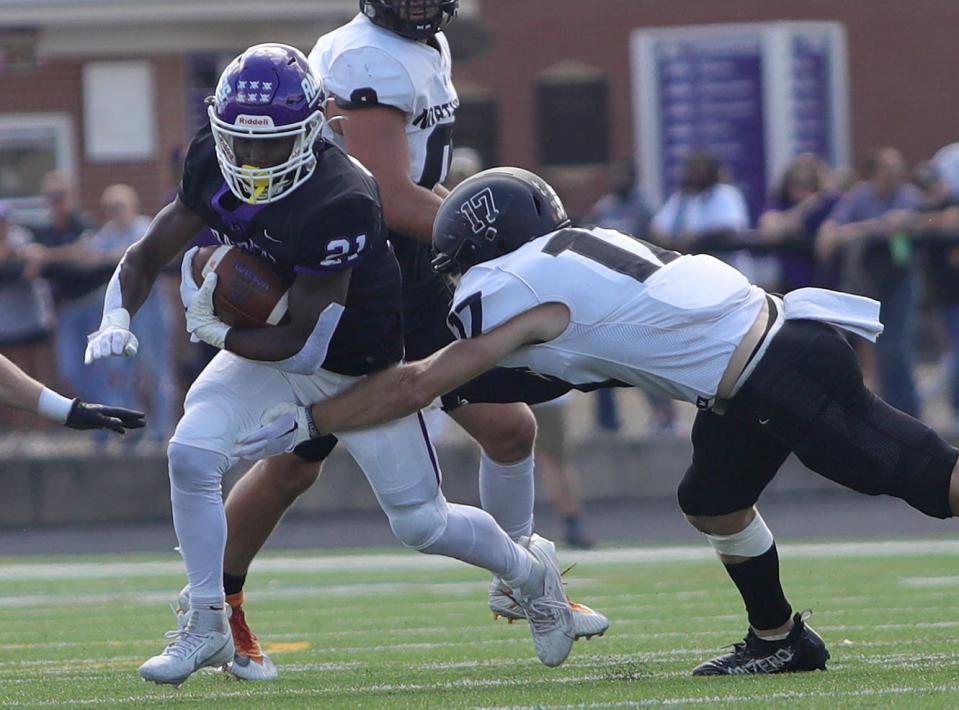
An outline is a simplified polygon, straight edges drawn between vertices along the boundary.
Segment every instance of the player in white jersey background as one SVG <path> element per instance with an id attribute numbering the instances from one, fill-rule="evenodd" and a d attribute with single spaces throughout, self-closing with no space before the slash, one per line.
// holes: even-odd
<path id="1" fill-rule="evenodd" d="M 361 161 L 376 177 L 392 244 L 402 272 L 404 336 L 407 359 L 422 359 L 453 340 L 445 322 L 452 295 L 447 281 L 430 268 L 432 223 L 446 191 L 441 186 L 451 159 L 451 136 L 458 99 L 452 82 L 450 48 L 442 29 L 456 13 L 458 0 L 360 0 L 360 13 L 352 21 L 320 38 L 308 58 L 333 100 L 326 106 L 330 121 L 322 135 Z M 515 541 L 532 534 L 534 417 L 526 405 L 518 403 L 460 405 L 463 400 L 477 401 L 473 393 L 487 391 L 492 373 L 459 393 L 453 392 L 443 402 L 448 412 L 482 447 L 479 475 L 482 505 Z M 258 463 L 232 488 L 226 502 L 229 536 L 224 561 L 224 586 L 228 601 L 242 620 L 243 587 L 250 563 L 290 505 L 317 480 L 322 463 L 337 441 L 332 436 L 297 449 L 296 454 Z M 234 638 L 241 670 L 247 679 L 270 679 L 277 673 L 245 622 Z M 573 605 L 578 637 L 602 633 L 609 624 L 604 617 L 581 605 Z M 496 583 L 491 588 L 490 603 L 495 613 L 517 619 L 523 614 Z"/>
<path id="2" fill-rule="evenodd" d="M 331 400 L 293 413 L 246 439 L 244 455 L 264 455 L 296 444 L 310 424 L 317 431 L 365 426 L 423 407 L 433 397 L 494 364 L 520 368 L 579 389 L 619 385 L 641 386 L 699 406 L 692 434 L 693 459 L 678 489 L 680 506 L 691 523 L 705 534 L 743 597 L 750 625 L 745 639 L 729 653 L 703 662 L 692 671 L 698 675 L 824 670 L 829 654 L 823 641 L 790 606 L 781 587 L 776 543 L 754 504 L 791 451 L 815 472 L 862 493 L 894 495 L 931 517 L 949 518 L 959 509 L 958 451 L 925 425 L 885 403 L 864 386 L 860 366 L 841 329 L 875 340 L 882 331 L 877 301 L 821 289 L 801 289 L 779 299 L 750 284 L 737 270 L 712 257 L 667 251 L 615 231 L 571 226 L 554 191 L 536 175 L 513 168 L 496 168 L 465 181 L 452 192 L 438 214 L 434 234 L 437 268 L 465 270 L 449 319 L 461 340 L 425 360 L 384 370 Z"/>

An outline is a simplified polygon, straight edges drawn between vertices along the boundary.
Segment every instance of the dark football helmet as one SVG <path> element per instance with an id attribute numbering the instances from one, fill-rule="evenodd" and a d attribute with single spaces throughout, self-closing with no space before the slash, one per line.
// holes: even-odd
<path id="1" fill-rule="evenodd" d="M 568 225 L 570 221 L 560 200 L 551 186 L 538 176 L 528 171 L 513 167 L 497 167 L 480 172 L 458 185 L 444 200 L 434 222 L 432 240 L 434 252 L 433 267 L 438 272 L 465 271 L 475 264 L 493 259 L 515 250 L 531 240 Z"/>
<path id="2" fill-rule="evenodd" d="M 314 146 L 324 124 L 324 91 L 322 83 L 312 70 L 305 56 L 295 48 L 280 44 L 261 44 L 249 48 L 230 63 L 220 76 L 215 95 L 209 100 L 208 115 L 215 141 L 217 159 L 225 180 L 238 199 L 253 204 L 269 203 L 286 196 L 310 177 L 316 165 Z M 237 141 L 285 141 L 290 143 L 289 156 L 274 165 L 243 165 Z"/>
<path id="3" fill-rule="evenodd" d="M 368 17 L 376 24 L 409 39 L 422 40 L 430 38 L 446 26 L 457 13 L 459 0 L 359 0 L 360 11 Z"/>

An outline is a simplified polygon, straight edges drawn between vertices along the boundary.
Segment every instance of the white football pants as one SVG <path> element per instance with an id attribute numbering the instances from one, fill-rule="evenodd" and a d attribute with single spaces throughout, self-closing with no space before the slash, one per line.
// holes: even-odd
<path id="1" fill-rule="evenodd" d="M 312 403 L 330 397 L 360 379 L 321 370 L 312 376 L 291 374 L 221 351 L 199 376 L 187 394 L 184 413 L 170 442 L 169 461 L 174 524 L 186 566 L 192 602 L 198 606 L 223 604 L 222 561 L 227 536 L 221 489 L 221 477 L 236 461 L 236 443 L 261 425 L 261 418 L 267 409 L 283 402 Z M 380 505 L 389 518 L 393 532 L 403 544 L 426 553 L 447 555 L 486 569 L 517 584 L 527 578 L 533 561 L 527 550 L 515 544 L 487 513 L 477 508 L 447 503 L 440 489 L 441 471 L 422 416 L 418 413 L 381 426 L 336 434 L 364 472 Z"/>

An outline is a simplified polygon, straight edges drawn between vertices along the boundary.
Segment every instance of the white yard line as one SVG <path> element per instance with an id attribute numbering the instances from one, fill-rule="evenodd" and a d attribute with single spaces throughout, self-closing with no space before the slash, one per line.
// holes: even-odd
<path id="1" fill-rule="evenodd" d="M 254 570 L 259 573 L 294 574 L 325 572 L 335 573 L 376 570 L 395 570 L 412 571 L 462 568 L 463 563 L 443 557 L 408 553 L 389 553 L 376 555 L 279 557 L 258 559 L 254 564 Z M 119 562 L 43 563 L 17 562 L 0 566 L 0 578 L 7 581 L 57 579 L 98 579 L 163 576 L 182 574 L 183 567 L 179 559 L 154 562 Z M 959 541 L 935 539 L 929 540 L 781 544 L 779 549 L 782 556 L 796 559 L 811 558 L 836 559 L 913 556 L 918 555 L 959 555 Z M 696 561 L 714 559 L 715 555 L 708 546 L 633 547 L 584 551 L 564 551 L 561 556 L 564 563 L 603 565 Z"/>
<path id="2" fill-rule="evenodd" d="M 926 577 L 904 577 L 899 580 L 900 586 L 915 588 L 938 588 L 959 586 L 959 576 L 934 576 Z"/>
<path id="3" fill-rule="evenodd" d="M 959 685 L 937 685 L 925 687 L 897 687 L 872 689 L 824 691 L 788 691 L 772 693 L 758 693 L 750 695 L 717 695 L 701 697 L 694 696 L 678 698 L 667 698 L 570 705 L 537 704 L 537 708 L 552 710 L 569 710 L 587 708 L 619 708 L 667 706 L 672 707 L 725 703 L 750 703 L 754 704 L 781 701 L 832 698 L 849 698 L 899 696 L 915 693 L 953 693 L 959 690 Z M 519 710 L 530 706 L 474 706 L 474 710 Z"/>
<path id="4" fill-rule="evenodd" d="M 191 693 L 186 685 L 174 694 L 159 696 L 154 694 L 129 696 L 125 698 L 100 697 L 71 699 L 70 705 L 131 704 L 145 706 L 167 702 L 182 702 L 186 700 L 201 700 L 207 703 L 220 699 L 237 698 L 251 699 L 276 697 L 287 699 L 297 697 L 302 698 L 380 693 L 415 692 L 478 688 L 523 687 L 588 682 L 607 679 L 609 674 L 560 675 L 551 673 L 545 677 L 529 679 L 459 679 L 437 683 L 413 683 L 352 686 L 348 685 L 316 688 L 295 688 L 260 685 L 256 686 L 246 685 L 245 690 L 219 691 L 206 689 L 200 693 Z M 61 700 L 0 702 L 0 707 L 43 707 L 61 704 Z"/>
<path id="5" fill-rule="evenodd" d="M 360 582 L 353 584 L 298 584 L 294 586 L 275 588 L 260 586 L 250 591 L 248 599 L 256 606 L 258 619 L 276 616 L 283 620 L 288 614 L 288 610 L 264 607 L 264 603 L 291 600 L 322 599 L 325 610 L 329 613 L 347 614 L 365 608 L 354 603 L 354 599 L 374 597 L 388 600 L 390 596 L 431 595 L 445 598 L 431 602 L 436 613 L 450 609 L 456 612 L 475 607 L 478 597 L 485 589 L 486 582 Z M 0 611 L 30 609 L 39 613 L 45 609 L 62 608 L 67 601 L 70 607 L 91 607 L 95 609 L 124 606 L 139 607 L 154 605 L 168 606 L 175 598 L 176 590 L 172 588 L 167 590 L 151 589 L 129 589 L 110 592 L 52 592 L 21 594 L 0 594 Z M 668 594 L 676 609 L 684 605 L 700 611 L 712 608 L 726 609 L 730 606 L 727 600 L 715 598 L 717 587 L 703 590 L 670 590 L 630 593 L 625 600 L 659 599 Z M 592 606 L 606 613 L 620 616 L 660 610 L 661 604 L 624 604 L 624 594 L 595 594 L 593 584 L 576 585 L 570 593 L 574 600 L 586 600 Z M 794 595 L 815 598 L 830 591 L 831 587 L 818 585 L 806 586 L 791 585 Z M 859 602 L 871 600 L 871 595 L 830 596 L 831 609 L 845 602 Z M 952 595 L 923 594 L 922 599 L 927 600 Z M 919 608 L 910 603 L 908 609 Z M 104 621 L 112 617 L 105 615 Z"/>
<path id="6" fill-rule="evenodd" d="M 206 689 L 201 693 L 191 693 L 187 688 L 170 695 L 137 695 L 119 698 L 109 697 L 78 698 L 69 700 L 70 705 L 96 706 L 101 705 L 129 705 L 142 706 L 198 700 L 209 704 L 219 699 L 242 698 L 250 700 L 275 697 L 283 699 L 337 696 L 374 693 L 418 692 L 442 690 L 476 689 L 567 684 L 607 680 L 612 676 L 605 674 L 562 675 L 551 673 L 546 677 L 534 679 L 463 679 L 438 683 L 425 683 L 383 684 L 363 686 L 339 686 L 310 689 L 269 686 L 249 686 L 244 690 L 219 691 Z M 829 698 L 895 697 L 917 693 L 954 693 L 959 691 L 959 685 L 934 685 L 925 687 L 895 687 L 870 689 L 823 691 L 789 691 L 743 695 L 717 695 L 664 698 L 570 705 L 549 705 L 537 704 L 537 708 L 560 710 L 579 708 L 615 708 L 699 705 L 722 703 L 764 703 Z M 17 701 L 0 703 L 0 707 L 47 707 L 61 705 L 61 700 Z M 486 706 L 480 710 L 517 710 L 530 706 Z"/>
<path id="7" fill-rule="evenodd" d="M 364 582 L 352 584 L 295 586 L 287 589 L 261 589 L 256 592 L 256 599 L 273 600 L 337 597 L 352 599 L 358 597 L 376 597 L 391 595 L 434 593 L 449 596 L 474 596 L 479 588 L 476 582 L 452 582 L 446 583 L 414 582 L 388 583 Z M 71 606 L 98 606 L 110 604 L 127 603 L 139 606 L 146 604 L 168 604 L 176 598 L 176 590 L 152 591 L 125 590 L 114 592 L 90 593 L 57 593 L 10 595 L 0 595 L 0 609 L 61 605 L 64 599 L 69 599 Z"/>
<path id="8" fill-rule="evenodd" d="M 469 653 L 476 647 L 490 647 L 528 644 L 528 633 L 520 627 L 513 638 L 476 638 L 475 634 L 482 634 L 488 628 L 472 626 L 459 629 L 469 641 L 419 641 L 381 642 L 374 645 L 350 646 L 331 645 L 325 641 L 331 637 L 344 636 L 339 632 L 309 632 L 264 635 L 264 642 L 308 641 L 313 644 L 309 651 L 300 651 L 314 656 L 351 654 L 355 655 L 400 653 L 443 649 L 460 650 Z M 637 652 L 632 657 L 643 660 L 712 653 L 721 649 L 724 641 L 734 641 L 742 624 L 728 628 L 696 631 L 671 631 L 650 633 L 641 629 L 631 631 L 620 628 L 629 624 L 615 624 L 608 633 L 620 641 L 636 640 Z M 818 625 L 817 630 L 834 637 L 830 645 L 838 649 L 927 646 L 928 642 L 921 638 L 890 641 L 875 641 L 856 638 L 857 634 L 865 634 L 876 629 L 895 631 L 914 629 L 949 629 L 959 627 L 959 622 L 921 622 L 896 624 Z M 162 646 L 163 639 L 159 635 L 153 638 L 110 641 L 11 643 L 0 645 L 0 651 L 29 651 L 92 647 L 124 649 Z M 90 667 L 136 661 L 140 656 L 123 655 L 76 659 L 0 661 L 0 674 L 13 670 L 32 667 Z M 670 639 L 694 639 L 703 643 L 697 647 L 680 647 L 668 650 L 642 651 L 644 645 Z M 937 647 L 959 645 L 959 638 L 945 638 L 934 641 Z M 578 641 L 577 648 L 591 648 L 593 643 L 600 648 L 604 640 Z M 839 634 L 850 634 L 855 640 L 844 644 Z M 469 666 L 473 661 L 465 660 L 452 663 Z"/>

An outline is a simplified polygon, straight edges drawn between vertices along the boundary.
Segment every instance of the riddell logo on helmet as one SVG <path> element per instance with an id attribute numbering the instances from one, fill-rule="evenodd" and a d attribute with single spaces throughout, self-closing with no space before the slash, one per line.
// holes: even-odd
<path id="1" fill-rule="evenodd" d="M 262 116 L 240 115 L 236 117 L 235 125 L 239 127 L 257 128 L 262 127 L 274 127 L 274 122 L 270 116 Z"/>

